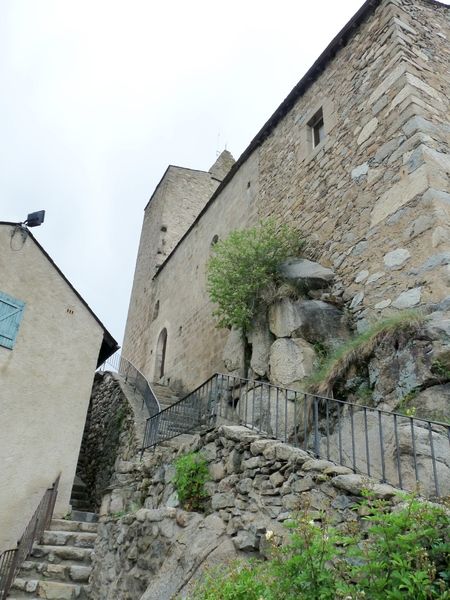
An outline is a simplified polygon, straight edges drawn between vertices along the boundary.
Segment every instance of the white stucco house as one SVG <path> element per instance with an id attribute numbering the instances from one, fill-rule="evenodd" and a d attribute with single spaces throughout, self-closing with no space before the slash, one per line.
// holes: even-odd
<path id="1" fill-rule="evenodd" d="M 61 474 L 61 478 L 55 514 L 60 517 L 69 510 L 70 495 L 76 468 L 95 369 L 119 348 L 117 343 L 94 313 L 27 228 L 14 223 L 0 222 L 0 551 L 14 546 L 46 488 Z"/>

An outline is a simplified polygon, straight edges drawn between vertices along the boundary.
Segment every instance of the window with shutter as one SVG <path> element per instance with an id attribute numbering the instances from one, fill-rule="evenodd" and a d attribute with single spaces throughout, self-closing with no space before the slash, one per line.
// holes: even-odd
<path id="1" fill-rule="evenodd" d="M 0 346 L 12 349 L 14 345 L 18 331 L 20 323 L 22 319 L 25 304 L 21 301 L 11 297 L 0 291 Z"/>

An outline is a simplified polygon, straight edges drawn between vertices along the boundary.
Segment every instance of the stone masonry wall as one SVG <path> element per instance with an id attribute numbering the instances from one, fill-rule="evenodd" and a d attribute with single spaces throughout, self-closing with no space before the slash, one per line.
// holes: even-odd
<path id="1" fill-rule="evenodd" d="M 77 473 L 85 484 L 93 507 L 99 508 L 104 493 L 110 484 L 114 471 L 115 462 L 118 456 L 122 459 L 136 454 L 138 446 L 138 441 L 135 437 L 132 414 L 128 403 L 116 378 L 109 373 L 102 373 L 96 372 L 95 376 L 87 418 L 85 426 L 77 469 Z"/>
<path id="2" fill-rule="evenodd" d="M 144 335 L 157 313 L 155 295 L 152 283 L 152 278 L 209 199 L 234 162 L 233 156 L 224 150 L 208 172 L 201 171 L 173 166 L 169 166 L 157 188 L 146 206 L 130 303 L 122 354 L 130 360 L 137 368 L 142 369 L 146 366 L 152 348 L 148 346 L 148 336 Z M 145 371 L 152 381 L 154 372 Z"/>
<path id="3" fill-rule="evenodd" d="M 206 262 L 211 254 L 214 235 L 222 239 L 233 229 L 240 228 L 256 219 L 259 172 L 258 154 L 254 153 L 246 163 L 245 168 L 239 170 L 220 195 L 221 200 L 214 202 L 173 255 L 167 267 L 162 269 L 153 282 L 152 292 L 160 304 L 159 316 L 146 328 L 141 330 L 142 337 L 148 340 L 148 353 L 145 359 L 144 373 L 152 379 L 153 373 L 155 349 L 160 331 L 165 327 L 168 333 L 166 359 L 166 381 L 173 387 L 191 388 L 205 379 L 213 372 L 222 368 L 221 352 L 225 343 L 227 331 L 217 329 L 212 314 L 214 308 L 209 299 L 206 288 Z"/>
<path id="4" fill-rule="evenodd" d="M 326 513 L 340 529 L 358 521 L 365 512 L 358 507 L 363 489 L 371 488 L 376 496 L 392 500 L 393 505 L 397 503 L 396 490 L 390 486 L 371 482 L 343 467 L 339 467 L 328 461 L 314 459 L 306 452 L 275 440 L 263 438 L 245 427 L 224 426 L 193 438 L 191 442 L 180 448 L 158 448 L 142 460 L 117 461 L 116 468 L 120 483 L 104 498 L 98 541 L 96 545 L 90 599 L 95 600 L 145 600 L 183 598 L 206 567 L 238 557 L 264 557 L 268 544 L 264 532 L 273 531 L 276 542 L 281 543 L 288 535 L 283 523 L 297 513 L 307 511 L 318 524 Z M 172 481 L 175 472 L 173 462 L 175 457 L 192 450 L 200 452 L 208 462 L 211 481 L 206 486 L 210 497 L 205 514 L 186 512 L 179 507 Z"/>
<path id="5" fill-rule="evenodd" d="M 294 106 L 242 165 L 165 264 L 151 285 L 151 297 L 161 305 L 158 317 L 151 324 L 143 319 L 135 349 L 145 373 L 152 378 L 155 348 L 160 330 L 167 328 L 166 380 L 185 388 L 193 388 L 215 371 L 224 369 L 221 357 L 226 337 L 224 332 L 216 329 L 205 285 L 206 266 L 213 236 L 225 237 L 232 229 L 244 227 L 269 216 L 298 225 L 310 241 L 321 264 L 334 268 L 345 287 L 344 299 L 350 303 L 360 330 L 366 328 L 369 318 L 441 301 L 448 295 L 450 250 L 449 245 L 450 202 L 448 145 L 450 140 L 448 85 L 448 39 L 450 32 L 449 8 L 425 0 L 382 0 L 373 13 L 363 22 Z M 320 108 L 324 116 L 325 139 L 313 150 L 309 123 Z"/>
<path id="6" fill-rule="evenodd" d="M 450 170 L 449 143 L 449 103 L 446 93 L 448 83 L 448 42 L 441 37 L 450 31 L 449 9 L 428 2 L 404 0 L 383 3 L 355 35 L 352 43 L 338 53 L 333 62 L 273 132 L 260 150 L 261 192 L 259 207 L 261 217 L 275 216 L 281 220 L 297 222 L 316 241 L 321 263 L 335 268 L 341 277 L 349 299 L 354 298 L 364 325 L 366 316 L 441 300 L 448 294 L 447 266 L 450 256 L 448 228 L 450 190 L 446 173 Z M 305 156 L 303 140 L 309 116 L 321 104 L 330 104 L 331 125 L 323 145 Z M 435 46 L 447 46 L 446 53 Z M 430 41 L 436 36 L 440 43 Z"/>

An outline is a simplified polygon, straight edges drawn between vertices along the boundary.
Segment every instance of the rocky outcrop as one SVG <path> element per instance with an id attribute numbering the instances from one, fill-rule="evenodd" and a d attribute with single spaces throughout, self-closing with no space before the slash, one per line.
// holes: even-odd
<path id="1" fill-rule="evenodd" d="M 292 387 L 298 384 L 313 372 L 316 355 L 313 347 L 307 342 L 301 338 L 280 338 L 275 341 L 270 349 L 270 380 L 275 384 L 287 387 Z"/>
<path id="2" fill-rule="evenodd" d="M 269 309 L 269 323 L 270 331 L 277 337 L 284 337 L 303 338 L 310 343 L 322 343 L 328 347 L 333 348 L 340 344 L 349 337 L 349 329 L 343 311 L 333 304 L 318 300 L 293 300 L 288 297 L 271 305 Z"/>
<path id="3" fill-rule="evenodd" d="M 274 338 L 269 329 L 267 321 L 267 316 L 265 312 L 261 312 L 253 321 L 252 326 L 247 335 L 248 341 L 251 346 L 251 352 L 250 367 L 253 373 L 258 377 L 263 377 L 268 375 L 269 369 L 268 370 L 270 350 Z"/>
<path id="4" fill-rule="evenodd" d="M 245 374 L 245 341 L 242 333 L 240 329 L 234 327 L 230 330 L 223 352 L 223 356 L 222 356 L 226 371 L 234 375 L 243 377 Z"/>

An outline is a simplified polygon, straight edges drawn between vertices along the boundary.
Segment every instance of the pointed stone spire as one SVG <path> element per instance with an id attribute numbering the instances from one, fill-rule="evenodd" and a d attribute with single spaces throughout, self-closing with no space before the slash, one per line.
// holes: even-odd
<path id="1" fill-rule="evenodd" d="M 209 170 L 209 173 L 215 178 L 221 181 L 223 180 L 235 162 L 235 160 L 231 153 L 227 150 L 223 150 L 215 162 Z"/>

